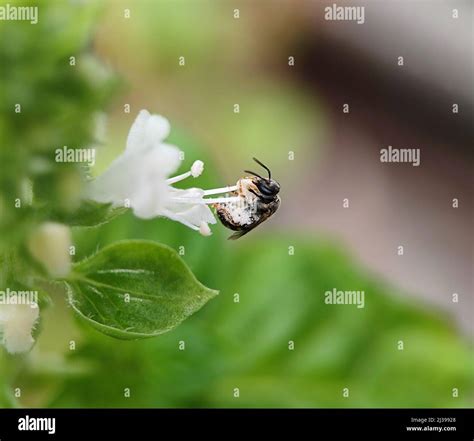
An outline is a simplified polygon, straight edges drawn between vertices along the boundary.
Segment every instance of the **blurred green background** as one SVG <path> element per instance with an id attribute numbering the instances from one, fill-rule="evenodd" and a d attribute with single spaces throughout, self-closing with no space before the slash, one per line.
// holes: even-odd
<path id="1" fill-rule="evenodd" d="M 59 205 L 72 194 L 64 195 L 64 168 L 59 171 L 52 166 L 51 151 L 60 146 L 100 146 L 93 174 L 99 174 L 124 148 L 127 132 L 140 108 L 165 115 L 172 123 L 171 141 L 186 152 L 185 168 L 198 158 L 207 166 L 197 185 L 204 189 L 234 184 L 253 155 L 268 163 L 282 186 L 282 223 L 277 216 L 237 243 L 225 241 L 229 232 L 217 224 L 208 239 L 164 218 L 144 221 L 127 214 L 97 228 L 73 228 L 77 261 L 110 243 L 129 237 L 156 240 L 184 253 L 183 258 L 201 282 L 222 293 L 176 329 L 157 338 L 140 341 L 119 341 L 97 333 L 76 320 L 60 288 L 50 291 L 53 304 L 42 312 L 41 331 L 35 348 L 27 356 L 12 356 L 0 351 L 0 406 L 74 407 L 471 407 L 474 389 L 472 343 L 441 310 L 416 301 L 357 261 L 342 242 L 299 225 L 299 211 L 285 212 L 285 199 L 311 204 L 291 183 L 297 174 L 313 172 L 306 161 L 315 161 L 329 130 L 326 111 L 317 97 L 310 96 L 289 68 L 284 50 L 304 27 L 303 13 L 293 13 L 287 36 L 273 30 L 293 9 L 289 2 L 276 2 L 264 14 L 250 2 L 240 2 L 241 17 L 235 20 L 233 3 L 201 0 L 110 2 L 41 2 L 39 24 L 0 22 L 1 99 L 0 128 L 2 179 L 2 250 L 19 243 L 36 219 L 27 213 L 15 214 L 5 208 L 10 197 L 20 190 L 19 174 L 33 179 L 43 195 L 46 217 L 49 205 Z M 365 308 L 324 304 L 325 290 L 365 290 Z M 20 101 L 24 111 L 20 119 L 11 109 Z M 69 56 L 77 56 L 77 66 L 69 66 Z M 14 397 L 15 388 L 22 388 L 21 397 Z M 70 341 L 78 342 L 75 351 L 69 349 Z M 65 174 L 69 178 L 78 172 L 72 168 Z M 179 56 L 185 56 L 185 66 L 179 66 Z M 291 150 L 298 161 L 287 160 Z M 404 350 L 398 350 L 398 341 L 404 341 Z M 123 17 L 126 8 L 130 8 L 130 18 Z M 241 113 L 232 112 L 237 102 Z"/>

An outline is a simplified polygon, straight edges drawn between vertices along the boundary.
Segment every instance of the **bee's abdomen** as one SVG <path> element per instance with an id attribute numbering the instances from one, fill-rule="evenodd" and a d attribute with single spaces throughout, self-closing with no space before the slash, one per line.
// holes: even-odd
<path id="1" fill-rule="evenodd" d="M 224 204 L 215 204 L 216 213 L 223 225 L 228 228 L 235 231 L 239 231 L 247 228 L 259 219 L 255 219 L 255 214 L 250 214 L 247 210 L 227 204 L 223 203 Z"/>

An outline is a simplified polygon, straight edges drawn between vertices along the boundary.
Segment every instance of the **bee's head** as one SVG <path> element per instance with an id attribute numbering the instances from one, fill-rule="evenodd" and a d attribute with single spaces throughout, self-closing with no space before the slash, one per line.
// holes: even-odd
<path id="1" fill-rule="evenodd" d="M 260 198 L 268 202 L 272 201 L 279 192 L 280 190 L 280 184 L 276 181 L 271 178 L 271 172 L 269 168 L 262 163 L 257 159 L 253 158 L 255 162 L 262 166 L 268 173 L 268 178 L 264 178 L 256 173 L 251 171 L 245 170 L 245 172 L 249 173 L 255 176 L 253 179 L 254 184 L 256 185 L 259 191 L 260 195 L 258 195 Z"/>
<path id="2" fill-rule="evenodd" d="M 272 197 L 272 198 L 278 194 L 280 190 L 280 186 L 278 182 L 272 179 L 263 179 L 257 178 L 255 183 L 259 190 L 262 195 L 268 197 Z"/>

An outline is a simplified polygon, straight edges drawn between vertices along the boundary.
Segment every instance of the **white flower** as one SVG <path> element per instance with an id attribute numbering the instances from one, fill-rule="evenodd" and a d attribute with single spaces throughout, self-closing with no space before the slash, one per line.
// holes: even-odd
<path id="1" fill-rule="evenodd" d="M 159 216 L 163 216 L 181 223 L 205 235 L 211 234 L 208 224 L 216 223 L 215 217 L 207 205 L 212 203 L 236 201 L 239 197 L 203 198 L 209 195 L 228 192 L 236 190 L 237 186 L 208 190 L 198 188 L 176 189 L 172 185 L 189 177 L 197 177 L 203 172 L 204 166 L 202 161 L 195 161 L 188 172 L 169 178 L 180 166 L 180 150 L 175 146 L 164 142 L 170 131 L 170 125 L 167 119 L 158 115 L 151 115 L 147 110 L 141 110 L 129 132 L 125 151 L 115 159 L 105 172 L 89 184 L 88 197 L 99 202 L 111 203 L 115 206 L 130 206 L 137 217 L 148 219 Z"/>
<path id="2" fill-rule="evenodd" d="M 36 304 L 32 305 L 28 304 L 0 304 L 0 343 L 4 345 L 9 353 L 19 353 L 29 351 L 33 345 L 34 341 L 32 334 L 39 317 L 39 308 Z"/>

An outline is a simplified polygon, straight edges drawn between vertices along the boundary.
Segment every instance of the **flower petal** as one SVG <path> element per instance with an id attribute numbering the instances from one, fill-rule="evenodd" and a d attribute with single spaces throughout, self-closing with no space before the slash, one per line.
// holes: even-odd
<path id="1" fill-rule="evenodd" d="M 141 110 L 134 122 L 129 132 L 126 147 L 126 151 L 134 151 L 136 152 L 145 150 L 153 146 L 157 146 L 170 134 L 170 124 L 167 119 L 159 115 L 152 115 L 146 110 Z"/>
<path id="2" fill-rule="evenodd" d="M 117 206 L 124 206 L 128 200 L 136 216 L 147 219 L 156 216 L 168 202 L 168 186 L 166 182 L 166 177 L 180 166 L 180 151 L 177 147 L 167 144 L 161 144 L 143 152 L 126 152 L 116 159 L 106 171 L 93 181 L 89 183 L 88 196 L 99 202 L 112 203 Z"/>
<path id="3" fill-rule="evenodd" d="M 167 211 L 166 216 L 174 220 L 184 223 L 189 223 L 199 228 L 202 222 L 213 224 L 215 224 L 216 220 L 208 205 L 196 203 L 196 200 L 202 199 L 204 191 L 198 188 L 191 188 L 186 190 L 178 189 L 173 189 L 170 193 L 170 201 L 166 207 Z M 186 199 L 190 199 L 190 203 L 186 203 Z"/>
<path id="4" fill-rule="evenodd" d="M 202 221 L 199 230 L 200 234 L 204 236 L 208 236 L 212 235 L 212 232 L 209 227 L 207 223 L 203 222 Z"/>

